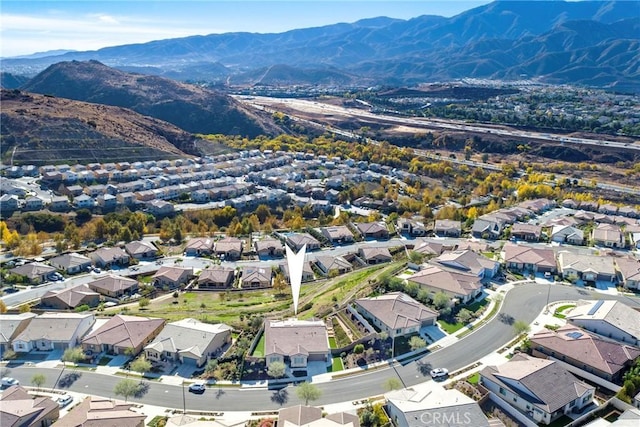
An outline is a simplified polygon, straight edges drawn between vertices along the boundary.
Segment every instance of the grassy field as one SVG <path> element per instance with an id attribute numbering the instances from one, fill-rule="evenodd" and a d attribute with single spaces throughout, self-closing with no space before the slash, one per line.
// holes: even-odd
<path id="1" fill-rule="evenodd" d="M 188 317 L 211 323 L 223 322 L 236 327 L 242 327 L 245 320 L 255 316 L 289 317 L 294 315 L 291 295 L 277 295 L 272 288 L 252 291 L 206 292 L 191 292 L 181 293 L 177 299 L 171 298 L 152 301 L 149 306 L 141 308 L 134 304 L 128 308 L 128 314 L 165 318 L 169 321 L 174 321 Z M 331 311 L 336 303 L 340 303 L 357 295 L 370 293 L 372 285 L 368 282 L 381 273 L 399 267 L 399 262 L 383 266 L 374 266 L 361 269 L 347 275 L 303 285 L 300 294 L 298 318 L 303 319 L 314 317 L 323 317 Z"/>

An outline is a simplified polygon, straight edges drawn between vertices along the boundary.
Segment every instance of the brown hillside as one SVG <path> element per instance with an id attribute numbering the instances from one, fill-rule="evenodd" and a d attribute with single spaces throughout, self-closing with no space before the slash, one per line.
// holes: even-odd
<path id="1" fill-rule="evenodd" d="M 1 90 L 1 149 L 3 164 L 22 164 L 27 163 L 38 164 L 54 162 L 87 162 L 115 160 L 143 160 L 186 156 L 185 151 L 189 152 L 194 140 L 192 135 L 166 122 L 141 115 L 128 109 L 101 105 L 12 90 Z"/>

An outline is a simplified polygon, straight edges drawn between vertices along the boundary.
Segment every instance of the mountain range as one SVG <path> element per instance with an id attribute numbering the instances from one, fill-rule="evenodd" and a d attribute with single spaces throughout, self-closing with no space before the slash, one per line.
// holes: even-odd
<path id="1" fill-rule="evenodd" d="M 116 68 L 184 80 L 198 80 L 236 85 L 277 84 L 365 85 L 372 84 L 404 85 L 469 77 L 500 79 L 535 78 L 545 82 L 581 84 L 623 91 L 640 92 L 640 2 L 634 1 L 541 1 L 496 1 L 449 18 L 427 15 L 405 20 L 381 17 L 314 28 L 298 29 L 277 34 L 231 33 L 187 37 L 110 47 L 88 52 L 69 52 L 59 55 L 2 59 L 2 69 L 7 72 L 32 76 L 55 62 L 75 60 L 96 60 Z"/>

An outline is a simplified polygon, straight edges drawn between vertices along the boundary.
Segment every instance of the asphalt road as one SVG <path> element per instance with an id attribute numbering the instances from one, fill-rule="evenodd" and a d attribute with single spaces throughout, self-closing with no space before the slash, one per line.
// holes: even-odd
<path id="1" fill-rule="evenodd" d="M 383 384 L 386 379 L 399 375 L 406 386 L 430 380 L 428 372 L 431 367 L 445 367 L 452 371 L 467 366 L 507 344 L 515 335 L 512 325 L 504 319 L 521 320 L 531 324 L 547 303 L 547 294 L 550 301 L 586 299 L 619 299 L 630 305 L 640 306 L 640 299 L 621 296 L 609 296 L 566 285 L 523 284 L 517 286 L 506 295 L 500 314 L 484 326 L 456 343 L 427 355 L 417 361 L 347 377 L 318 385 L 324 394 L 314 404 L 319 405 L 356 400 L 384 393 Z M 224 411 L 249 411 L 272 410 L 301 403 L 295 393 L 294 387 L 290 386 L 279 392 L 262 389 L 211 388 L 201 395 L 193 395 L 181 387 L 151 381 L 146 383 L 146 389 L 143 395 L 131 398 L 130 401 L 170 408 L 181 408 L 184 394 L 187 408 L 191 410 Z M 80 376 L 65 387 L 73 391 L 107 397 L 115 397 L 113 393 L 115 384 L 123 378 L 84 371 L 74 371 Z M 30 367 L 13 367 L 8 374 L 27 386 L 35 372 L 43 373 L 47 379 L 44 387 L 52 387 L 61 373 L 61 369 L 46 369 Z M 64 375 L 75 372 L 67 368 Z"/>

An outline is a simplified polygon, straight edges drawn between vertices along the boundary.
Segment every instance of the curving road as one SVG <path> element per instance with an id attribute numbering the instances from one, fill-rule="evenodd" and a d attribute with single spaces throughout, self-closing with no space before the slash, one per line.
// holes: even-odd
<path id="1" fill-rule="evenodd" d="M 313 404 L 319 405 L 356 400 L 384 393 L 383 384 L 386 379 L 398 375 L 407 387 L 430 379 L 428 373 L 431 366 L 447 368 L 451 371 L 467 366 L 507 344 L 515 336 L 513 327 L 496 316 L 492 321 L 456 343 L 404 365 L 395 365 L 393 369 L 385 368 L 324 383 L 317 384 L 323 393 L 321 398 Z M 136 397 L 129 400 L 169 408 L 181 408 L 184 394 L 187 408 L 191 410 L 224 411 L 251 411 L 272 410 L 301 403 L 290 386 L 278 392 L 263 389 L 211 388 L 202 395 L 194 395 L 187 392 L 181 387 L 150 381 L 144 395 Z M 636 298 L 603 295 L 570 286 L 558 285 L 549 286 L 532 283 L 515 286 L 505 297 L 500 313 L 512 318 L 530 323 L 541 313 L 547 301 L 547 294 L 550 301 L 586 299 L 619 299 L 630 305 L 640 307 L 640 300 Z M 75 371 L 81 376 L 67 387 L 73 391 L 112 398 L 114 386 L 122 378 L 83 371 Z M 61 369 L 47 369 L 28 367 L 15 367 L 10 369 L 10 375 L 20 380 L 22 384 L 29 384 L 34 373 L 41 372 L 48 378 L 45 387 L 52 387 L 61 373 Z M 67 369 L 65 375 L 73 371 Z"/>

